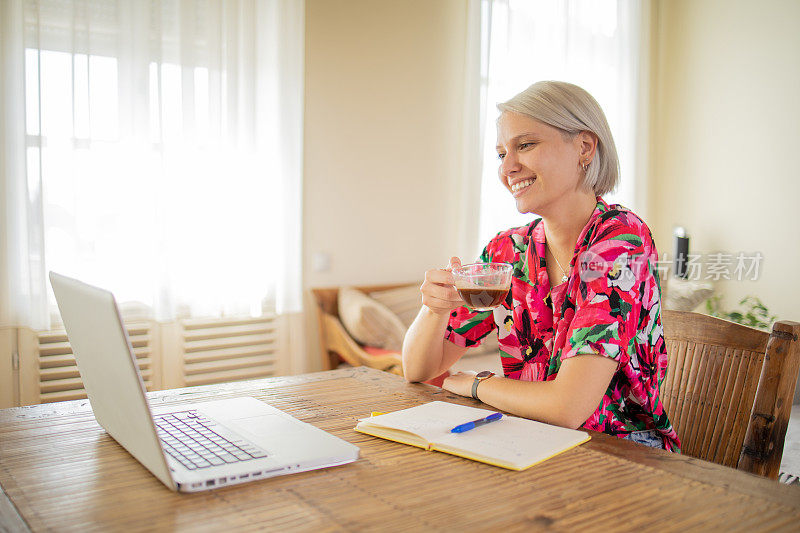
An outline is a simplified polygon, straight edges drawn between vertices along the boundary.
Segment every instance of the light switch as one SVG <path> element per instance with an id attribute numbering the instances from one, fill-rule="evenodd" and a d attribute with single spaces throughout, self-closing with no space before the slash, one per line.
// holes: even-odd
<path id="1" fill-rule="evenodd" d="M 312 256 L 312 268 L 314 272 L 329 272 L 331 265 L 331 261 L 330 254 L 326 252 L 315 252 Z"/>

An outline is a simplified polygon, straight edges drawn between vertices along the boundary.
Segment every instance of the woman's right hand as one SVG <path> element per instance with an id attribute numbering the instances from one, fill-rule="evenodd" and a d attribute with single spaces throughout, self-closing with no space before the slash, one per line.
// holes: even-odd
<path id="1" fill-rule="evenodd" d="M 455 281 L 452 270 L 461 266 L 460 258 L 452 257 L 447 268 L 430 270 L 425 273 L 425 280 L 420 288 L 422 296 L 422 308 L 406 333 L 402 349 L 403 375 L 410 382 L 423 381 L 439 375 L 446 370 L 466 352 L 467 348 L 456 345 L 445 338 L 450 313 L 452 309 L 465 305 L 454 285 Z"/>
<path id="2" fill-rule="evenodd" d="M 440 315 L 449 314 L 451 310 L 464 305 L 464 302 L 459 295 L 454 285 L 455 281 L 451 270 L 461 267 L 461 260 L 457 257 L 452 257 L 447 268 L 430 270 L 425 273 L 425 279 L 420 288 L 422 295 L 422 304 L 428 308 L 434 313 Z"/>

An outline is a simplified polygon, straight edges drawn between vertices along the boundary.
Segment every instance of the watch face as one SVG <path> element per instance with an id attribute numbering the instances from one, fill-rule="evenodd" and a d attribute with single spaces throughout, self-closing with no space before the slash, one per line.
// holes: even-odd
<path id="1" fill-rule="evenodd" d="M 494 373 L 490 371 L 486 370 L 479 372 L 476 376 L 476 378 L 481 379 L 485 379 L 494 375 Z"/>

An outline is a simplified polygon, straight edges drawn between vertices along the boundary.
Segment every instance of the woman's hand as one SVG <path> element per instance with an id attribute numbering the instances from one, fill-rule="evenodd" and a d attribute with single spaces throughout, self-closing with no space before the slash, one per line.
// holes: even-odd
<path id="1" fill-rule="evenodd" d="M 452 270 L 461 267 L 461 260 L 457 257 L 452 257 L 447 268 L 430 270 L 425 273 L 425 280 L 420 288 L 422 295 L 422 304 L 438 315 L 448 314 L 453 309 L 461 306 L 465 303 L 460 297 L 454 285 L 455 280 L 452 274 Z"/>
<path id="2" fill-rule="evenodd" d="M 441 388 L 462 396 L 471 397 L 472 392 L 471 391 L 476 374 L 477 373 L 468 371 L 466 372 L 459 372 L 452 374 L 445 379 Z"/>
<path id="3" fill-rule="evenodd" d="M 422 296 L 422 308 L 406 333 L 402 350 L 403 372 L 406 379 L 411 382 L 425 381 L 441 374 L 446 370 L 465 353 L 467 348 L 459 346 L 445 339 L 449 317 L 451 310 L 464 304 L 454 286 L 455 281 L 451 271 L 462 266 L 458 257 L 452 257 L 447 268 L 430 270 L 425 273 L 425 280 L 420 288 Z"/>

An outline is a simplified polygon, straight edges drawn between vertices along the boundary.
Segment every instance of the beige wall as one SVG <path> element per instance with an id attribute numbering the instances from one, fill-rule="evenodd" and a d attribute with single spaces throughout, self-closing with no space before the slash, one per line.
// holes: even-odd
<path id="1" fill-rule="evenodd" d="M 467 21 L 466 3 L 462 0 L 306 0 L 305 130 L 303 242 L 305 287 L 414 281 L 421 279 L 425 270 L 445 264 L 452 253 L 448 244 L 455 231 L 452 223 L 458 208 L 454 190 L 461 161 L 461 130 Z M 309 371 L 318 368 L 316 325 L 311 317 L 308 332 Z M 322 273 L 315 271 L 312 264 L 316 253 L 328 254 L 331 269 Z"/>
<path id="2" fill-rule="evenodd" d="M 716 289 L 726 296 L 727 306 L 736 306 L 743 295 L 757 295 L 779 317 L 800 320 L 800 235 L 800 30 L 800 3 L 796 0 L 663 0 L 656 3 L 657 53 L 655 88 L 656 100 L 650 192 L 651 222 L 660 250 L 672 253 L 671 233 L 673 225 L 685 225 L 691 234 L 693 252 L 761 252 L 764 257 L 759 281 L 734 281 L 719 283 Z"/>
<path id="3" fill-rule="evenodd" d="M 306 0 L 306 57 L 304 215 L 304 287 L 410 281 L 419 279 L 425 269 L 445 263 L 452 252 L 451 242 L 459 201 L 454 191 L 459 175 L 467 18 L 464 0 Z M 800 3 L 795 0 L 655 0 L 651 176 L 648 204 L 649 220 L 661 252 L 672 252 L 672 226 L 682 224 L 691 232 L 693 252 L 761 252 L 764 256 L 759 280 L 717 283 L 729 307 L 748 294 L 758 295 L 780 317 L 800 319 L 800 283 L 794 272 L 800 261 L 800 210 L 800 161 L 796 156 L 800 139 L 800 62 L 797 57 L 800 46 Z M 319 361 L 314 315 L 307 316 L 308 370 L 318 369 Z M 315 253 L 328 254 L 331 268 L 321 273 L 311 268 Z"/>

